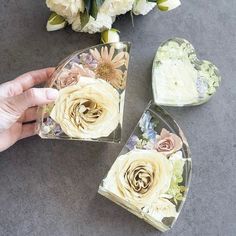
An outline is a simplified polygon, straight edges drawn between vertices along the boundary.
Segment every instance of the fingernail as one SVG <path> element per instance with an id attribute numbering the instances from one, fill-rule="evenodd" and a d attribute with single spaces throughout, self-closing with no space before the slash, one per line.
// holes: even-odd
<path id="1" fill-rule="evenodd" d="M 47 89 L 46 93 L 48 101 L 49 100 L 56 100 L 58 96 L 58 90 L 50 88 L 51 89 Z"/>

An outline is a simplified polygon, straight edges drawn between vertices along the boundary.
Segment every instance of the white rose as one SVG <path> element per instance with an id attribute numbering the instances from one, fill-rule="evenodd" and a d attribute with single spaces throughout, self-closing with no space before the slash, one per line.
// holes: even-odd
<path id="1" fill-rule="evenodd" d="M 56 12 L 57 14 L 62 16 L 64 17 L 71 23 L 76 16 L 78 12 L 83 12 L 85 8 L 83 0 L 46 0 L 46 3 L 48 7 L 52 11 Z"/>
<path id="2" fill-rule="evenodd" d="M 79 15 L 72 24 L 72 27 L 74 31 L 86 32 L 92 34 L 99 32 L 101 32 L 105 30 L 110 29 L 115 19 L 115 17 L 112 17 L 108 15 L 98 12 L 97 17 L 95 20 L 92 16 L 90 16 L 89 21 L 83 28 L 81 28 L 81 24 L 80 22 Z"/>
<path id="3" fill-rule="evenodd" d="M 86 77 L 80 77 L 79 82 L 75 85 L 69 86 L 60 90 L 58 99 L 56 101 L 50 116 L 54 120 L 60 125 L 62 129 L 68 136 L 72 137 L 88 139 L 95 139 L 101 137 L 107 137 L 115 130 L 120 120 L 119 107 L 119 94 L 110 84 L 103 80 Z"/>
<path id="4" fill-rule="evenodd" d="M 105 0 L 105 1 L 102 5 L 99 10 L 100 12 L 110 16 L 115 16 L 119 15 L 124 14 L 132 9 L 132 6 L 134 2 L 134 0 Z"/>
<path id="5" fill-rule="evenodd" d="M 156 5 L 157 4 L 153 2 L 149 2 L 146 0 L 135 0 L 134 5 L 133 3 L 133 8 L 132 10 L 135 15 L 139 15 L 140 14 L 145 15 L 153 9 Z"/>
<path id="6" fill-rule="evenodd" d="M 103 191 L 109 192 L 117 196 L 123 200 L 130 204 L 135 208 L 137 207 L 141 209 L 146 206 L 148 206 L 157 199 L 164 193 L 169 189 L 171 179 L 172 175 L 172 167 L 171 163 L 163 154 L 159 153 L 154 150 L 132 150 L 126 154 L 119 156 L 111 168 L 107 176 L 103 182 Z"/>
<path id="7" fill-rule="evenodd" d="M 149 207 L 144 208 L 144 212 L 145 212 L 150 216 L 154 218 L 156 220 L 161 222 L 163 218 L 168 217 L 176 217 L 177 215 L 176 206 L 171 202 L 167 199 L 162 197 L 160 197 Z"/>

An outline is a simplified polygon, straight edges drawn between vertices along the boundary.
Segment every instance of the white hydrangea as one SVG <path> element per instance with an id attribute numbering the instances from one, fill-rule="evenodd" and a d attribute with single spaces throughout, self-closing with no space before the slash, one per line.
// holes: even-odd
<path id="1" fill-rule="evenodd" d="M 110 16 L 114 16 L 124 14 L 132 9 L 133 4 L 135 0 L 105 0 L 103 4 L 102 5 L 99 10 L 100 12 Z"/>
<path id="2" fill-rule="evenodd" d="M 82 29 L 79 15 L 73 22 L 72 25 L 72 29 L 75 31 L 86 32 L 92 34 L 99 32 L 101 32 L 105 30 L 110 29 L 115 19 L 115 18 L 99 12 L 97 15 L 97 18 L 95 19 L 91 16 L 90 15 L 89 21 Z"/>
<path id="3" fill-rule="evenodd" d="M 71 23 L 77 15 L 78 12 L 83 12 L 85 8 L 83 0 L 46 0 L 46 3 L 48 7 L 52 11 L 56 12 L 57 14 L 62 16 L 67 19 L 68 22 Z"/>
<path id="4" fill-rule="evenodd" d="M 154 2 L 149 2 L 146 0 L 135 0 L 134 5 L 133 3 L 133 8 L 132 10 L 135 15 L 141 15 L 139 14 L 145 15 L 153 9 L 156 5 L 156 3 Z"/>

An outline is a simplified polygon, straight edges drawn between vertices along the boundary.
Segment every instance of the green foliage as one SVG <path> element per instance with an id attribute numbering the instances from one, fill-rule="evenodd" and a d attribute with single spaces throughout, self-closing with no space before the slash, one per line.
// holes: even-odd
<path id="1" fill-rule="evenodd" d="M 186 190 L 186 187 L 180 185 L 178 184 L 182 183 L 183 179 L 182 175 L 183 173 L 184 160 L 180 159 L 179 160 L 175 160 L 173 163 L 173 175 L 171 181 L 170 187 L 167 193 L 168 194 L 172 196 L 175 203 L 177 204 L 177 201 L 181 201 L 183 198 L 183 194 Z"/>
<path id="2" fill-rule="evenodd" d="M 105 0 L 84 0 L 85 4 L 85 10 L 87 15 L 90 15 L 96 19 L 99 7 L 103 4 Z"/>

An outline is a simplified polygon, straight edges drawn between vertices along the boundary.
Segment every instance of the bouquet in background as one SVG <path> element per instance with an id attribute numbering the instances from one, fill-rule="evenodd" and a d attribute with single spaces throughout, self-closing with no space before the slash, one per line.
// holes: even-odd
<path id="1" fill-rule="evenodd" d="M 145 15 L 149 12 L 156 6 L 163 11 L 168 11 L 173 9 L 177 7 L 181 4 L 179 0 L 45 0 L 48 7 L 52 12 L 47 24 L 47 30 L 50 31 L 58 30 L 64 28 L 67 24 L 71 25 L 73 30 L 79 32 L 86 32 L 91 34 L 111 29 L 112 25 L 116 19 L 116 16 L 130 12 L 135 15 Z"/>

